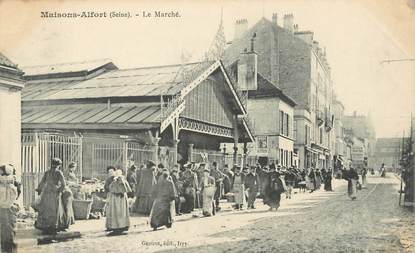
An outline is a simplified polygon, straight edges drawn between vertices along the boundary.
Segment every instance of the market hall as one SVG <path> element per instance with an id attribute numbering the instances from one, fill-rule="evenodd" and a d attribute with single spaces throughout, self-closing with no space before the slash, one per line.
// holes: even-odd
<path id="1" fill-rule="evenodd" d="M 106 175 L 105 168 L 110 164 L 125 170 L 133 160 L 138 166 L 151 159 L 170 168 L 177 162 L 181 163 L 206 160 L 210 162 L 216 161 L 221 165 L 239 163 L 241 158 L 236 144 L 253 142 L 253 135 L 245 117 L 247 112 L 221 61 L 205 61 L 197 63 L 127 69 L 120 69 L 109 60 L 96 61 L 45 66 L 25 67 L 25 78 L 27 82 L 22 95 L 22 169 L 24 181 L 31 182 L 30 177 L 37 177 L 49 167 L 51 157 L 61 157 L 65 169 L 72 161 L 77 163 L 77 174 L 80 180 L 95 178 L 105 179 Z M 34 199 L 33 187 L 26 187 L 25 205 L 29 205 Z M 221 143 L 234 143 L 233 147 L 221 151 Z M 34 162 L 26 162 L 32 158 Z"/>

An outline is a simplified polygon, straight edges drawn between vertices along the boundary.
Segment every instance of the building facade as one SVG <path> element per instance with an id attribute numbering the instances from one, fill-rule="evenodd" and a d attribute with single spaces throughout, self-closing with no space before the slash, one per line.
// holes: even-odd
<path id="1" fill-rule="evenodd" d="M 239 54 L 253 45 L 258 56 L 258 73 L 277 87 L 286 95 L 296 102 L 294 113 L 293 130 L 295 137 L 294 151 L 298 158 L 300 169 L 312 166 L 323 168 L 331 167 L 335 137 L 332 133 L 333 123 L 331 106 L 332 102 L 332 84 L 329 64 L 327 62 L 325 50 L 320 47 L 318 42 L 314 41 L 312 32 L 298 32 L 298 25 L 294 24 L 293 15 L 284 15 L 283 26 L 279 26 L 277 15 L 273 14 L 272 21 L 263 18 L 252 27 L 248 29 L 247 19 L 243 19 L 236 22 L 235 37 L 226 50 L 224 59 L 225 65 L 229 66 L 239 59 Z"/>
<path id="2" fill-rule="evenodd" d="M 8 164 L 12 164 L 15 168 L 18 176 L 20 177 L 21 173 L 21 159 L 20 152 L 21 148 L 20 144 L 21 120 L 21 91 L 24 86 L 24 81 L 22 77 L 23 73 L 17 66 L 6 57 L 0 53 L 0 141 L 0 165 Z"/>
<path id="3" fill-rule="evenodd" d="M 344 115 L 342 123 L 346 131 L 352 132 L 353 136 L 360 139 L 364 140 L 366 152 L 367 152 L 367 164 L 368 168 L 376 168 L 374 157 L 376 142 L 376 133 L 372 121 L 370 114 L 366 115 L 359 115 L 355 112 L 351 115 Z"/>
<path id="4" fill-rule="evenodd" d="M 403 143 L 408 141 L 408 138 L 376 138 L 376 144 L 374 154 L 374 159 L 373 168 L 378 169 L 384 164 L 387 169 L 392 171 L 396 171 L 400 166 L 400 160 L 402 155 Z"/>

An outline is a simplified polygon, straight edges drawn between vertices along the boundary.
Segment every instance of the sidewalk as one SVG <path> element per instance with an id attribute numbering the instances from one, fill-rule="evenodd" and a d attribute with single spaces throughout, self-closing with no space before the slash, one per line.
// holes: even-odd
<path id="1" fill-rule="evenodd" d="M 87 237 L 92 236 L 96 237 L 105 236 L 105 216 L 100 219 L 90 220 L 79 220 L 73 225 L 70 228 L 66 233 L 60 233 L 60 237 L 54 237 L 43 235 L 37 230 L 33 228 L 25 229 L 17 229 L 17 244 L 21 247 L 28 247 L 39 244 L 38 241 L 51 239 L 58 240 L 68 239 L 80 237 Z M 292 199 L 287 200 L 283 194 L 281 200 L 281 205 L 283 206 L 285 202 L 301 202 L 311 196 L 324 192 L 323 187 L 321 189 L 311 194 L 307 191 L 304 193 L 298 193 L 300 189 L 295 189 L 292 196 Z M 130 217 L 130 232 L 146 226 L 150 227 L 149 222 L 149 217 L 135 214 Z M 223 213 L 236 212 L 232 207 L 234 203 L 221 200 L 221 211 L 217 213 L 220 215 Z M 341 186 L 347 185 L 346 181 L 342 179 L 333 179 L 332 184 L 334 191 L 339 191 Z M 198 216 L 195 217 L 193 214 L 184 214 L 180 216 L 175 216 L 175 222 L 180 222 L 198 218 Z M 262 199 L 257 199 L 256 206 L 259 209 L 268 209 L 262 202 Z"/>

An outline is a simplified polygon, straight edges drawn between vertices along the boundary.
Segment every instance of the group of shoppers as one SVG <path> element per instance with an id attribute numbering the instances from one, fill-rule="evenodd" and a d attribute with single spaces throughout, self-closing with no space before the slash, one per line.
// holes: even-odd
<path id="1" fill-rule="evenodd" d="M 175 216 L 185 213 L 191 213 L 200 208 L 204 216 L 213 216 L 220 210 L 220 199 L 233 196 L 235 210 L 248 209 L 255 209 L 255 202 L 258 197 L 262 197 L 264 204 L 268 205 L 271 211 L 279 208 L 282 193 L 286 193 L 286 198 L 291 198 L 293 188 L 303 181 L 309 181 L 310 191 L 318 189 L 323 181 L 326 190 L 331 190 L 331 171 L 309 169 L 305 172 L 293 167 L 287 168 L 272 164 L 268 167 L 259 165 L 241 168 L 237 165 L 230 169 L 226 164 L 223 168 L 219 168 L 217 163 L 187 163 L 183 165 L 176 164 L 172 169 L 165 168 L 163 164 L 157 164 L 153 161 L 149 161 L 138 169 L 135 165 L 130 166 L 125 177 L 122 171 L 112 166 L 107 167 L 107 177 L 104 187 L 106 194 L 106 230 L 113 234 L 119 234 L 128 230 L 130 226 L 130 211 L 150 216 L 150 225 L 155 230 L 162 226 L 171 227 Z M 76 180 L 74 165 L 65 172 L 61 171 L 62 161 L 55 157 L 51 163 L 51 168 L 44 175 L 37 189 L 40 196 L 37 206 L 38 216 L 35 226 L 46 233 L 56 233 L 64 230 L 74 223 L 74 215 L 72 205 L 73 196 L 70 185 Z M 134 201 L 133 205 L 128 205 L 130 201 Z"/>

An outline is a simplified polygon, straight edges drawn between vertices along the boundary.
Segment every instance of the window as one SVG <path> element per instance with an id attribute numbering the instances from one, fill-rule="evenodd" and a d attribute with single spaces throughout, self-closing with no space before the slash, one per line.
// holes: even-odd
<path id="1" fill-rule="evenodd" d="M 324 143 L 323 142 L 323 128 L 322 127 L 318 128 L 320 129 L 320 144 Z"/>
<path id="2" fill-rule="evenodd" d="M 284 134 L 284 112 L 280 110 L 279 123 L 279 132 L 280 134 Z"/>
<path id="3" fill-rule="evenodd" d="M 294 152 L 290 151 L 290 166 L 294 165 L 293 164 L 293 153 Z"/>
<path id="4" fill-rule="evenodd" d="M 286 117 L 284 124 L 285 122 L 286 128 L 285 134 L 286 136 L 290 136 L 289 133 L 289 115 L 287 114 L 285 114 L 285 119 Z"/>
<path id="5" fill-rule="evenodd" d="M 297 136 L 297 125 L 296 121 L 293 121 L 293 139 L 296 140 Z"/>
<path id="6" fill-rule="evenodd" d="M 308 125 L 305 125 L 305 143 L 306 145 L 309 144 L 310 133 L 310 129 Z"/>

